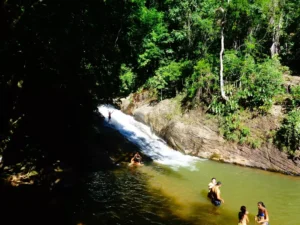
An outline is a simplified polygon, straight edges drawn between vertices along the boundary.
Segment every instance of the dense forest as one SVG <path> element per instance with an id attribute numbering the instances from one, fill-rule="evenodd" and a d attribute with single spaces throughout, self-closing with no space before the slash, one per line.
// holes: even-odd
<path id="1" fill-rule="evenodd" d="M 51 165 L 59 159 L 72 167 L 77 167 L 86 153 L 85 148 L 95 125 L 94 117 L 97 113 L 97 106 L 104 103 L 112 103 L 114 99 L 126 96 L 131 93 L 149 90 L 157 100 L 173 97 L 180 93 L 185 95 L 183 107 L 191 108 L 200 106 L 206 108 L 208 113 L 221 116 L 224 120 L 223 127 L 225 138 L 242 143 L 247 143 L 248 128 L 235 125 L 240 110 L 248 110 L 265 115 L 276 101 L 285 105 L 286 113 L 282 126 L 274 136 L 274 140 L 282 150 L 293 153 L 300 148 L 300 86 L 284 86 L 284 75 L 300 75 L 300 8 L 298 0 L 226 0 L 167 0 L 163 1 L 149 0 L 98 0 L 51 1 L 47 0 L 0 0 L 0 11 L 1 38 L 0 47 L 0 73 L 1 107 L 0 152 L 3 157 L 3 168 L 19 164 L 18 171 L 25 167 L 27 171 Z"/>

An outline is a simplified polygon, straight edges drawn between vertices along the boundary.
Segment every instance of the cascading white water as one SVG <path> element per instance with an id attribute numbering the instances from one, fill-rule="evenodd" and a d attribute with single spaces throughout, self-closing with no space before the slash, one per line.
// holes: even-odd
<path id="1" fill-rule="evenodd" d="M 116 129 L 130 141 L 138 146 L 142 152 L 146 155 L 150 157 L 155 161 L 159 163 L 171 166 L 174 170 L 180 167 L 186 167 L 192 170 L 196 170 L 194 164 L 202 159 L 193 156 L 185 155 L 168 147 L 164 140 L 158 137 L 153 133 L 149 127 L 137 121 L 131 116 L 125 114 L 120 111 L 109 105 L 102 105 L 97 108 L 101 114 L 107 118 L 106 121 L 108 126 L 110 126 Z M 110 122 L 108 119 L 109 112 L 112 112 Z"/>

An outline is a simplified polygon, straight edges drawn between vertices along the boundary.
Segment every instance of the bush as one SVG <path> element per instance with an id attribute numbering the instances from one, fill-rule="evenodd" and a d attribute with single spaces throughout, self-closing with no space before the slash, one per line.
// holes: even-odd
<path id="1" fill-rule="evenodd" d="M 242 106 L 258 110 L 265 113 L 270 109 L 273 103 L 273 97 L 283 92 L 282 84 L 283 84 L 282 70 L 283 68 L 280 64 L 279 60 L 275 58 L 267 60 L 261 64 L 256 65 L 256 67 L 253 66 L 253 63 L 248 65 L 245 64 L 243 70 L 243 74 L 241 78 L 242 86 L 243 88 L 238 92 L 238 96 L 239 102 Z"/>
<path id="2" fill-rule="evenodd" d="M 279 147 L 281 150 L 285 150 L 285 148 L 288 152 L 293 153 L 297 150 L 300 149 L 300 110 L 292 110 L 288 115 L 283 121 L 283 122 L 279 130 L 277 131 L 276 136 L 276 142 Z"/>
<path id="3" fill-rule="evenodd" d="M 293 98 L 292 101 L 294 107 L 300 107 L 300 86 L 298 85 L 299 86 L 292 87 L 291 93 Z"/>
<path id="4" fill-rule="evenodd" d="M 152 89 L 156 89 L 159 94 L 161 95 L 161 99 L 163 99 L 163 94 L 165 99 L 166 98 L 167 98 L 176 96 L 182 89 L 182 81 L 183 71 L 185 68 L 189 63 L 188 61 L 180 62 L 171 61 L 171 62 L 166 63 L 166 65 L 161 66 L 155 71 L 155 75 L 149 78 L 145 84 L 145 87 L 148 88 Z"/>
<path id="5" fill-rule="evenodd" d="M 194 98 L 197 94 L 200 96 L 196 96 L 200 99 L 198 100 L 202 99 L 211 98 L 211 95 L 219 90 L 218 82 L 218 75 L 213 72 L 213 65 L 211 61 L 212 61 L 209 56 L 208 59 L 202 59 L 198 61 L 194 67 L 194 71 L 192 75 L 186 79 L 186 86 L 189 99 L 190 98 Z"/>
<path id="6" fill-rule="evenodd" d="M 250 139 L 249 137 L 248 142 L 248 144 L 252 147 L 250 148 L 256 149 L 260 147 L 261 147 L 262 144 L 260 140 L 258 139 Z"/>
<path id="7" fill-rule="evenodd" d="M 230 114 L 224 118 L 224 120 L 221 124 L 222 130 L 223 136 L 224 134 L 225 139 L 230 140 L 228 141 L 238 142 L 241 144 L 245 143 L 247 141 L 247 137 L 248 137 L 250 133 L 250 129 L 242 124 L 238 115 L 236 114 Z"/>
<path id="8" fill-rule="evenodd" d="M 121 85 L 120 89 L 122 93 L 127 94 L 131 93 L 133 90 L 135 86 L 136 74 L 133 73 L 131 68 L 128 67 L 124 64 L 121 65 L 121 70 L 120 75 L 119 77 L 121 81 Z"/>
<path id="9" fill-rule="evenodd" d="M 226 102 L 222 101 L 221 97 L 213 96 L 212 102 L 211 103 L 209 107 L 209 111 L 214 114 L 228 116 L 238 111 L 239 107 L 238 103 L 234 98 L 230 99 L 227 101 Z"/>

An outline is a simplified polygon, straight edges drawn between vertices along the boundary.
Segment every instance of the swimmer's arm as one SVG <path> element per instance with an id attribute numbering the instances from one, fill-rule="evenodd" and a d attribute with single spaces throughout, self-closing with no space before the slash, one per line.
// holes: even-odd
<path id="1" fill-rule="evenodd" d="M 223 202 L 224 204 L 224 200 L 220 197 L 220 190 L 218 190 L 217 193 L 217 199 Z"/>
<path id="2" fill-rule="evenodd" d="M 269 211 L 265 210 L 265 218 L 262 219 L 264 223 L 265 222 L 269 222 L 269 217 L 268 212 Z"/>
<path id="3" fill-rule="evenodd" d="M 249 218 L 247 214 L 245 214 L 244 217 L 247 223 L 249 223 Z"/>
<path id="4" fill-rule="evenodd" d="M 269 222 L 269 217 L 268 212 L 266 209 L 265 211 L 266 218 Z"/>
<path id="5" fill-rule="evenodd" d="M 247 215 L 245 215 L 246 222 L 249 223 L 249 219 Z"/>

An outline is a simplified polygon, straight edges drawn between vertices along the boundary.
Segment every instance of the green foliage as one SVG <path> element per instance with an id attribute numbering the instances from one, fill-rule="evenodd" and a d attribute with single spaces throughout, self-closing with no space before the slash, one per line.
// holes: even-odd
<path id="1" fill-rule="evenodd" d="M 300 107 L 300 85 L 298 85 L 296 86 L 291 88 L 292 102 L 294 107 L 297 108 L 295 107 Z"/>
<path id="2" fill-rule="evenodd" d="M 242 68 L 242 59 L 238 56 L 238 52 L 236 51 L 226 51 L 224 55 L 224 79 L 226 79 L 228 81 L 238 81 L 240 78 L 240 72 Z"/>
<path id="3" fill-rule="evenodd" d="M 246 37 L 245 40 L 243 53 L 247 56 L 253 55 L 251 56 L 259 55 L 259 49 L 261 48 L 258 43 L 256 39 L 251 35 L 250 35 Z"/>
<path id="4" fill-rule="evenodd" d="M 143 46 L 145 49 L 145 51 L 139 57 L 139 63 L 141 67 L 144 67 L 150 64 L 153 60 L 157 60 L 161 58 L 162 57 L 164 53 L 159 46 L 158 42 L 159 43 L 160 43 L 164 37 L 164 34 L 158 34 L 157 32 L 153 31 L 152 31 L 150 35 L 150 38 L 145 40 Z M 162 32 L 167 30 L 163 28 Z"/>
<path id="5" fill-rule="evenodd" d="M 241 122 L 238 114 L 229 114 L 228 116 L 224 117 L 222 122 L 221 125 L 222 132 L 224 136 L 227 140 L 235 142 L 239 142 L 241 144 L 247 142 L 247 138 L 250 134 L 250 129 L 242 124 Z"/>
<path id="6" fill-rule="evenodd" d="M 238 110 L 239 108 L 238 102 L 234 99 L 232 98 L 225 102 L 219 97 L 214 96 L 210 105 L 209 106 L 209 110 L 214 114 L 227 116 L 232 114 Z"/>
<path id="7" fill-rule="evenodd" d="M 4 122 L 0 129 L 0 134 L 6 150 L 13 160 L 15 154 L 22 158 L 20 151 L 30 141 L 54 157 L 62 153 L 67 160 L 74 151 L 70 144 L 86 135 L 86 131 L 91 124 L 86 120 L 91 118 L 98 104 L 109 102 L 142 87 L 148 87 L 154 95 L 159 94 L 161 98 L 174 96 L 185 88 L 190 100 L 208 106 L 211 113 L 226 117 L 224 125 L 227 138 L 243 143 L 248 142 L 258 147 L 259 141 L 247 139 L 249 131 L 233 120 L 233 115 L 243 108 L 267 112 L 273 103 L 274 97 L 282 92 L 282 74 L 284 70 L 277 57 L 269 59 L 271 46 L 276 38 L 280 49 L 281 63 L 291 66 L 295 71 L 299 71 L 298 59 L 300 52 L 300 12 L 298 0 L 283 1 L 263 0 L 252 1 L 242 0 L 222 1 L 216 0 L 197 1 L 193 0 L 148 1 L 144 0 L 116 1 L 97 1 L 75 0 L 71 3 L 64 1 L 51 3 L 36 1 L 13 1 L 0 6 L 0 15 L 3 26 L 0 49 L 0 88 L 6 98 L 1 98 L 1 118 Z M 224 61 L 224 71 L 225 91 L 230 101 L 224 102 L 220 97 L 219 78 L 220 24 L 224 29 L 225 44 Z M 292 87 L 291 98 L 291 108 L 299 108 L 299 87 Z M 18 126 L 13 129 L 10 120 L 18 121 Z M 216 13 L 221 6 L 226 13 Z M 57 138 L 49 140 L 54 132 Z M 221 20 L 227 21 L 221 25 Z M 74 148 L 79 148 L 75 142 Z"/>
<path id="8" fill-rule="evenodd" d="M 186 66 L 187 62 L 177 62 L 171 61 L 173 62 L 169 62 L 166 66 L 162 66 L 158 68 L 155 72 L 155 76 L 149 78 L 146 84 L 147 88 L 160 90 L 161 92 L 165 89 L 166 91 L 171 90 L 171 92 L 167 92 L 167 96 L 174 95 L 179 92 L 178 87 L 179 87 L 181 83 L 182 73 L 183 68 Z M 175 94 L 172 92 L 175 88 Z"/>
<path id="9" fill-rule="evenodd" d="M 171 49 L 164 51 L 161 46 L 172 42 L 170 35 L 166 26 L 164 23 L 163 18 L 164 14 L 158 11 L 154 8 L 148 8 L 144 6 L 141 9 L 138 17 L 142 24 L 144 26 L 147 28 L 149 33 L 146 35 L 143 41 L 143 51 L 138 57 L 139 66 L 143 67 L 151 65 L 157 61 L 167 53 L 172 53 Z"/>
<path id="10" fill-rule="evenodd" d="M 225 111 L 225 106 L 223 102 L 221 102 L 219 97 L 213 96 L 212 101 L 209 107 L 211 113 L 212 112 L 213 114 L 222 115 Z"/>
<path id="11" fill-rule="evenodd" d="M 175 82 L 179 80 L 181 76 L 181 64 L 173 61 L 166 66 L 160 67 L 155 73 L 156 75 L 160 75 L 160 76 L 164 77 L 164 78 L 169 85 L 171 82 Z"/>
<path id="12" fill-rule="evenodd" d="M 251 132 L 250 128 L 246 126 L 242 123 L 240 118 L 238 114 L 236 113 L 232 113 L 234 114 L 229 114 L 225 116 L 221 117 L 221 127 L 220 129 L 222 134 L 226 140 L 234 142 L 241 144 L 246 144 L 252 148 L 257 149 L 255 148 L 259 148 L 262 144 L 262 140 L 260 139 L 251 137 Z"/>
<path id="13" fill-rule="evenodd" d="M 261 147 L 262 143 L 261 140 L 258 139 L 248 138 L 247 143 L 252 147 L 250 148 L 256 149 L 260 147 Z"/>
<path id="14" fill-rule="evenodd" d="M 214 73 L 212 71 L 212 62 L 211 64 L 212 59 L 211 57 L 207 57 L 209 58 L 199 60 L 195 66 L 194 67 L 194 71 L 192 75 L 186 79 L 186 86 L 188 94 L 189 97 L 192 98 L 196 96 L 197 90 L 200 94 L 199 98 L 202 99 L 209 98 L 210 95 L 218 91 L 219 87 L 217 82 L 218 80 L 218 76 Z"/>
<path id="15" fill-rule="evenodd" d="M 234 112 L 241 107 L 254 109 L 264 113 L 268 112 L 273 103 L 273 97 L 283 92 L 282 83 L 283 85 L 283 79 L 282 74 L 285 68 L 281 66 L 280 62 L 275 58 L 266 60 L 261 63 L 256 63 L 253 57 L 249 55 L 244 58 L 238 56 L 236 51 L 229 51 L 224 56 L 224 71 L 227 82 L 225 87 L 225 91 L 230 100 L 226 102 L 223 102 L 219 95 L 218 77 L 212 71 L 212 67 L 207 59 L 200 60 L 194 68 L 194 73 L 187 81 L 188 92 L 190 97 L 195 96 L 200 89 L 201 99 L 205 97 L 209 105 L 210 111 L 215 114 L 221 114 L 226 115 Z M 208 93 L 212 98 L 207 97 Z"/>
<path id="16" fill-rule="evenodd" d="M 300 110 L 292 110 L 288 115 L 283 121 L 281 126 L 276 135 L 276 142 L 279 147 L 284 150 L 285 149 L 291 153 L 292 153 L 300 148 Z"/>
<path id="17" fill-rule="evenodd" d="M 274 96 L 283 92 L 282 83 L 283 85 L 282 69 L 281 65 L 277 59 L 273 58 L 265 61 L 261 64 L 256 65 L 252 63 L 245 65 L 241 79 L 242 87 L 238 92 L 238 98 L 242 106 L 247 107 L 258 110 L 262 112 L 267 112 L 272 105 L 273 101 L 272 99 Z"/>
<path id="18" fill-rule="evenodd" d="M 147 84 L 146 82 L 146 87 L 152 89 L 156 89 L 160 90 L 165 88 L 167 84 L 167 83 L 164 78 L 164 77 L 160 76 L 162 75 L 160 74 L 157 75 L 152 77 L 148 79 Z"/>
<path id="19" fill-rule="evenodd" d="M 120 91 L 125 94 L 128 94 L 132 92 L 135 85 L 136 74 L 133 73 L 131 68 L 128 67 L 124 64 L 122 64 L 121 67 L 120 76 L 121 84 Z"/>

